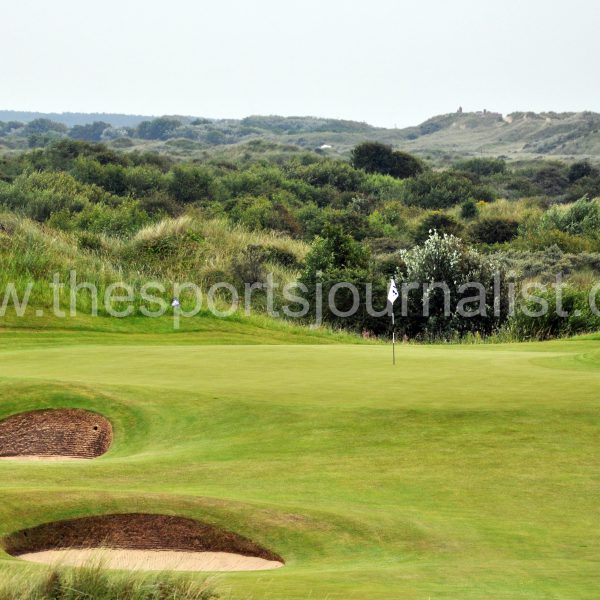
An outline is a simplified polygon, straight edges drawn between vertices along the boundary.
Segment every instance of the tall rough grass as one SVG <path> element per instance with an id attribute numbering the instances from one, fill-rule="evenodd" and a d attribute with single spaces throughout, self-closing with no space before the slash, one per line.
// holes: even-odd
<path id="1" fill-rule="evenodd" d="M 169 301 L 173 283 L 191 282 L 198 285 L 204 293 L 215 283 L 223 281 L 231 283 L 243 292 L 245 281 L 239 281 L 236 267 L 247 258 L 245 254 L 248 247 L 259 248 L 264 256 L 261 272 L 271 272 L 280 290 L 288 283 L 295 281 L 299 267 L 308 250 L 308 245 L 280 234 L 248 230 L 219 219 L 205 220 L 192 215 L 162 221 L 145 228 L 129 238 L 114 239 L 92 234 L 83 237 L 49 228 L 13 214 L 0 214 L 0 259 L 3 268 L 0 272 L 0 290 L 4 291 L 9 283 L 14 283 L 21 299 L 29 283 L 33 283 L 29 303 L 35 306 L 49 307 L 53 306 L 52 275 L 58 272 L 61 282 L 68 282 L 71 269 L 77 271 L 77 283 L 88 282 L 94 285 L 102 298 L 107 287 L 113 283 L 126 282 L 138 290 L 149 281 L 160 283 L 167 289 L 163 300 Z M 85 313 L 91 310 L 91 297 L 84 289 L 77 294 L 77 310 Z M 68 306 L 70 300 L 68 288 L 63 288 L 59 294 L 62 306 Z"/>
<path id="2" fill-rule="evenodd" d="M 97 564 L 82 568 L 66 570 L 53 568 L 41 573 L 33 570 L 19 573 L 8 577 L 0 584 L 0 600 L 213 600 L 219 597 L 206 582 L 202 583 L 193 582 L 187 579 L 166 574 L 143 575 L 131 573 L 123 574 L 110 573 Z"/>

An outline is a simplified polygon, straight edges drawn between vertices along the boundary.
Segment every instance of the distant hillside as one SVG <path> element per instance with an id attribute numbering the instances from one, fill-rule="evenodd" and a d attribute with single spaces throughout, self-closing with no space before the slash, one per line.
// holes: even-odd
<path id="1" fill-rule="evenodd" d="M 543 113 L 521 112 L 513 113 L 504 117 L 499 113 L 483 112 L 479 113 L 456 113 L 432 118 L 417 127 L 405 129 L 399 132 L 403 139 L 402 146 L 417 153 L 436 152 L 445 152 L 463 154 L 505 155 L 510 158 L 525 155 L 587 156 L 600 158 L 600 114 L 591 112 L 575 113 Z"/>
<path id="2" fill-rule="evenodd" d="M 54 113 L 47 113 L 23 111 L 0 110 L 0 121 L 8 122 L 11 121 L 18 121 L 26 123 L 41 118 L 48 119 L 64 124 L 69 127 L 88 124 L 97 121 L 102 121 L 108 123 L 114 127 L 134 127 L 144 120 L 152 119 L 152 116 L 119 114 L 117 113 L 76 113 L 72 112 Z"/>
<path id="3" fill-rule="evenodd" d="M 73 136 L 79 139 L 102 140 L 126 148 L 143 146 L 181 156 L 195 156 L 207 152 L 236 152 L 236 146 L 245 153 L 249 142 L 263 141 L 280 145 L 287 151 L 315 150 L 327 155 L 347 157 L 352 147 L 365 140 L 381 141 L 441 163 L 465 156 L 504 156 L 510 159 L 529 159 L 541 156 L 563 158 L 586 157 L 600 161 L 600 114 L 591 112 L 573 113 L 543 113 L 521 112 L 506 115 L 485 111 L 474 113 L 458 112 L 434 117 L 417 126 L 400 129 L 378 128 L 362 122 L 311 117 L 252 116 L 242 119 L 215 119 L 179 116 L 157 119 L 149 116 L 94 113 L 41 113 L 10 111 L 0 111 L 0 124 L 10 122 L 30 123 L 34 119 L 44 118 L 61 123 L 70 128 L 99 121 L 112 126 L 104 130 L 92 129 L 95 137 L 85 138 L 86 133 L 80 130 Z M 3 138 L 10 149 L 22 148 L 30 133 L 27 126 L 5 128 Z M 53 131 L 50 137 L 65 136 L 72 133 Z M 34 144 L 45 144 L 44 139 L 37 138 Z M 24 140 L 19 146 L 18 139 Z"/>

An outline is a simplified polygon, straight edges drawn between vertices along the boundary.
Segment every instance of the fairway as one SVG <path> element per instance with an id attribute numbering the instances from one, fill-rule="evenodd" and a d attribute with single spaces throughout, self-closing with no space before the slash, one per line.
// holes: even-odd
<path id="1" fill-rule="evenodd" d="M 142 512 L 191 517 L 240 534 L 284 557 L 285 567 L 271 571 L 214 574 L 210 577 L 224 598 L 288 600 L 305 599 L 489 599 L 597 598 L 600 580 L 600 340 L 590 338 L 533 344 L 426 346 L 397 346 L 397 366 L 391 366 L 391 347 L 381 344 L 285 343 L 284 335 L 264 333 L 261 345 L 206 343 L 204 333 L 160 334 L 25 331 L 0 333 L 0 417 L 41 408 L 85 408 L 102 414 L 112 422 L 114 440 L 107 453 L 93 460 L 45 461 L 0 460 L 0 535 L 56 520 L 110 513 Z M 0 571 L 36 568 L 0 552 Z"/>

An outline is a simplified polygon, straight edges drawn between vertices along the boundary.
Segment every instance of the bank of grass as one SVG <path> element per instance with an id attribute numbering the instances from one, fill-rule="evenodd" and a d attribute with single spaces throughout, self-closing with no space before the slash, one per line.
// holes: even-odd
<path id="1" fill-rule="evenodd" d="M 31 282 L 30 302 L 36 306 L 51 307 L 53 303 L 52 276 L 57 272 L 61 283 L 69 282 L 70 272 L 75 270 L 77 283 L 86 282 L 95 286 L 102 298 L 109 284 L 125 282 L 136 288 L 136 304 L 140 304 L 139 291 L 148 281 L 162 284 L 166 289 L 165 293 L 150 292 L 170 302 L 174 283 L 195 283 L 206 293 L 210 286 L 219 282 L 227 282 L 244 291 L 244 282 L 240 278 L 240 272 L 262 277 L 271 272 L 280 296 L 283 286 L 296 280 L 299 268 L 308 250 L 308 244 L 275 233 L 253 232 L 217 219 L 204 219 L 197 215 L 165 220 L 145 228 L 129 238 L 110 238 L 97 234 L 63 232 L 10 213 L 2 213 L 0 217 L 0 258 L 2 265 L 0 272 L 0 289 L 4 292 L 8 284 L 13 283 L 21 298 Z M 84 290 L 77 294 L 77 308 L 84 312 L 90 312 L 92 305 L 90 295 Z M 60 290 L 61 304 L 68 306 L 70 299 L 67 287 Z M 188 291 L 181 297 L 185 305 L 192 302 L 192 294 Z M 256 257 L 248 256 L 248 247 L 256 248 Z"/>

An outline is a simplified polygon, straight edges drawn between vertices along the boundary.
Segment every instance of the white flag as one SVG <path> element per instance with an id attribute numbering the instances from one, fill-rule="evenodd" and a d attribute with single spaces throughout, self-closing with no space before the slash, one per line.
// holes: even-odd
<path id="1" fill-rule="evenodd" d="M 393 305 L 399 295 L 394 279 L 390 279 L 390 285 L 387 298 L 389 302 Z"/>

